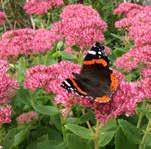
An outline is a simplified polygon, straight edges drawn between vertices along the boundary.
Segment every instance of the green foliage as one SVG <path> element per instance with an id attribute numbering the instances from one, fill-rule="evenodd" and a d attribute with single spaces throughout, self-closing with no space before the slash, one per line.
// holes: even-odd
<path id="1" fill-rule="evenodd" d="M 105 146 L 110 143 L 110 142 L 113 138 L 116 132 L 118 127 L 117 128 L 117 124 L 115 120 L 110 120 L 107 124 L 100 129 L 99 139 L 100 137 L 99 142 L 99 146 L 103 147 L 104 146 Z"/>
<path id="2" fill-rule="evenodd" d="M 127 121 L 125 120 L 120 120 L 122 119 L 118 120 L 119 125 L 127 139 L 131 142 L 135 144 L 139 144 L 141 140 L 141 134 L 142 134 L 140 130 L 133 125 Z"/>
<path id="3" fill-rule="evenodd" d="M 92 140 L 93 136 L 93 135 L 89 129 L 79 126 L 75 124 L 66 124 L 65 127 L 68 131 L 69 130 L 80 137 L 84 139 Z"/>

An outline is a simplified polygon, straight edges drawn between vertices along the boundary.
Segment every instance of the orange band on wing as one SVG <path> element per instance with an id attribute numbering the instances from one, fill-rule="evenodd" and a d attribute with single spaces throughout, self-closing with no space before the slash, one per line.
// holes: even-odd
<path id="1" fill-rule="evenodd" d="M 112 91 L 116 91 L 118 87 L 119 83 L 119 82 L 116 76 L 114 76 L 116 75 L 112 73 L 110 77 L 111 79 L 111 83 L 110 88 Z"/>
<path id="2" fill-rule="evenodd" d="M 101 97 L 96 97 L 95 100 L 96 102 L 103 103 L 108 103 L 111 99 L 111 98 L 107 96 L 103 96 Z"/>
<path id="3" fill-rule="evenodd" d="M 87 94 L 86 92 L 81 90 L 81 89 L 78 85 L 74 80 L 75 79 L 69 79 L 71 80 L 73 84 L 80 93 L 84 95 L 88 95 Z"/>
<path id="4" fill-rule="evenodd" d="M 86 65 L 91 65 L 96 63 L 97 64 L 102 64 L 104 67 L 107 66 L 107 62 L 103 59 L 94 59 L 90 60 L 86 60 L 82 63 Z"/>

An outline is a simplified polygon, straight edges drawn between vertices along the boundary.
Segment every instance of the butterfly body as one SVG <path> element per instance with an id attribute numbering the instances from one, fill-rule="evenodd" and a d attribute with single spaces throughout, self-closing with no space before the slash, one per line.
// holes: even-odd
<path id="1" fill-rule="evenodd" d="M 113 73 L 111 69 L 109 67 L 109 61 L 104 51 L 105 47 L 98 43 L 96 43 L 90 50 L 86 56 L 85 56 L 81 70 L 79 74 L 73 73 L 74 78 L 69 78 L 62 82 L 61 86 L 66 89 L 69 93 L 73 93 L 81 96 L 88 97 L 93 100 L 100 103 L 106 103 L 110 101 L 113 93 L 117 88 L 118 84 L 118 81 L 115 75 L 113 75 Z"/>

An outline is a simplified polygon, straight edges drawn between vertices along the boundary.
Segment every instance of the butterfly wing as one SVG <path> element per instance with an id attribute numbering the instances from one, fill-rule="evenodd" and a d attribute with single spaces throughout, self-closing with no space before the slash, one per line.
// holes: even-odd
<path id="1" fill-rule="evenodd" d="M 81 84 L 87 93 L 87 96 L 91 96 L 92 97 L 97 101 L 99 100 L 99 102 L 107 102 L 109 101 L 112 94 L 112 91 L 110 90 L 111 78 L 110 76 L 112 72 L 113 71 L 109 69 L 109 61 L 105 53 L 105 47 L 102 45 L 98 43 L 96 43 L 88 52 L 84 59 L 83 64 L 81 71 L 79 75 L 75 75 L 75 80 Z M 85 81 L 86 80 L 88 81 Z"/>
<path id="2" fill-rule="evenodd" d="M 117 84 L 117 80 L 115 76 L 113 75 L 112 70 L 109 69 L 109 61 L 106 55 L 104 50 L 105 48 L 104 46 L 98 43 L 96 43 L 88 52 L 84 59 L 82 68 L 80 72 L 80 74 L 73 73 L 74 77 L 75 78 L 69 78 L 65 80 L 62 84 L 62 87 L 66 89 L 69 92 L 77 94 L 82 96 L 86 96 L 91 97 L 96 101 L 101 103 L 105 103 L 110 101 L 110 98 L 113 92 L 113 89 L 116 90 L 115 83 Z M 114 83 L 114 84 L 112 83 L 113 81 Z"/>

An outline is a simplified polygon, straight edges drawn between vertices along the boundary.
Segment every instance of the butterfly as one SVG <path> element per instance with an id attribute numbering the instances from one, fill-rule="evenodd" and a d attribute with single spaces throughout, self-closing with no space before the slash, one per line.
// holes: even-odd
<path id="1" fill-rule="evenodd" d="M 86 55 L 84 59 L 82 67 L 79 74 L 73 72 L 73 76 L 74 77 L 65 79 L 61 84 L 61 88 L 62 86 L 68 93 L 72 93 L 80 96 L 90 98 L 88 99 L 93 100 L 96 102 L 103 103 L 107 103 L 110 101 L 113 94 L 117 89 L 119 84 L 118 80 L 116 76 L 113 72 L 109 65 L 109 60 L 105 52 L 105 47 L 101 44 L 97 42 L 95 45 L 93 45 Z"/>

